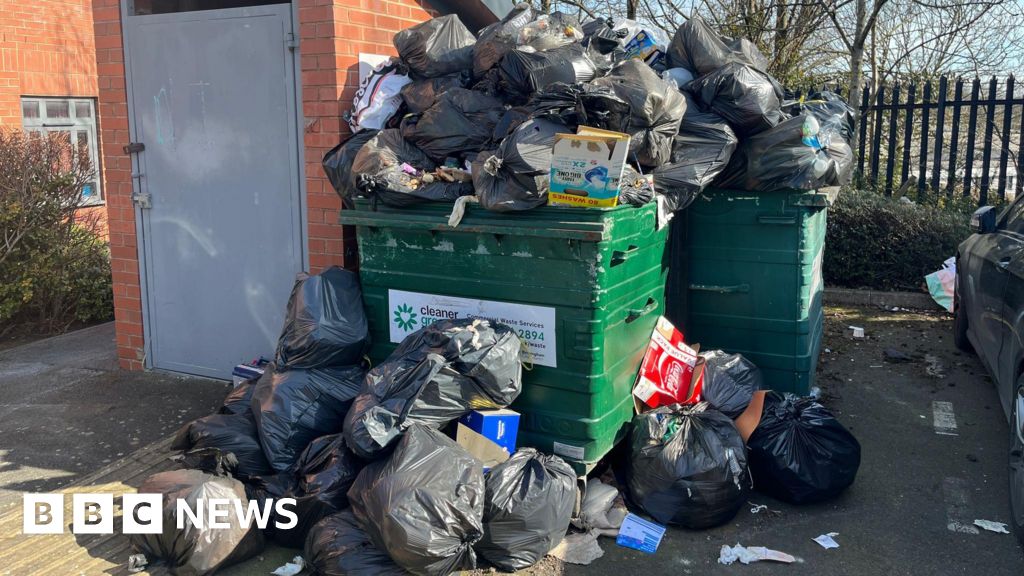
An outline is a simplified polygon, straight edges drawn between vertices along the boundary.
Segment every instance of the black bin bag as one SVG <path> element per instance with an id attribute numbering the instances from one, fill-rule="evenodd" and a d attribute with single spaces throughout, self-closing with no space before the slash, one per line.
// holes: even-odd
<path id="1" fill-rule="evenodd" d="M 733 155 L 729 165 L 714 184 L 719 187 L 732 189 L 769 192 L 788 189 L 805 190 L 814 190 L 822 187 L 840 185 L 847 178 L 852 161 L 852 153 L 845 141 L 836 136 L 830 144 L 837 154 L 844 154 L 841 165 L 818 140 L 818 124 L 814 116 L 806 113 L 787 120 L 773 128 L 744 140 Z"/>
<path id="2" fill-rule="evenodd" d="M 393 562 L 387 553 L 376 547 L 365 532 L 359 525 L 351 509 L 346 509 L 321 520 L 311 529 L 306 540 L 303 557 L 317 576 L 405 576 L 410 574 Z"/>
<path id="3" fill-rule="evenodd" d="M 143 554 L 151 561 L 158 560 L 167 565 L 172 574 L 183 576 L 203 576 L 212 574 L 220 569 L 241 562 L 258 554 L 265 548 L 263 535 L 256 525 L 246 526 L 238 522 L 233 504 L 227 509 L 228 514 L 218 521 L 229 524 L 229 528 L 211 528 L 204 519 L 202 528 L 195 527 L 186 516 L 182 529 L 177 528 L 177 505 L 179 499 L 184 501 L 192 511 L 197 511 L 197 500 L 226 499 L 240 501 L 243 510 L 249 506 L 242 483 L 229 477 L 218 476 L 197 470 L 174 470 L 156 474 L 147 478 L 138 489 L 139 494 L 161 494 L 163 498 L 162 517 L 162 532 L 157 534 L 130 534 L 129 540 L 135 550 Z M 205 504 L 201 514 L 205 517 Z"/>
<path id="4" fill-rule="evenodd" d="M 776 80 L 766 73 L 744 64 L 732 62 L 692 81 L 686 88 L 706 111 L 710 109 L 725 119 L 741 138 L 757 134 L 777 125 L 785 119 L 785 114 L 781 111 L 782 89 Z"/>
<path id="5" fill-rule="evenodd" d="M 305 368 L 322 368 L 359 364 L 370 344 L 368 326 L 363 307 L 361 291 L 357 274 L 335 266 L 315 275 L 300 274 L 294 286 L 287 306 L 285 323 L 278 344 L 275 362 L 279 369 Z"/>
<path id="6" fill-rule="evenodd" d="M 375 546 L 387 552 L 395 563 L 414 574 L 425 576 L 446 575 L 461 570 L 473 570 L 477 564 L 473 546 L 481 539 L 485 489 L 481 464 L 461 447 L 438 430 L 414 424 L 403 435 L 389 458 L 368 464 L 360 473 L 348 494 L 355 515 Z"/>
<path id="7" fill-rule="evenodd" d="M 746 453 L 743 441 L 731 419 L 702 402 L 694 406 L 664 406 L 634 417 L 630 448 L 630 464 L 627 470 L 627 482 L 631 499 L 658 522 L 694 529 L 710 528 L 730 521 L 747 501 L 750 485 Z"/>
<path id="8" fill-rule="evenodd" d="M 732 40 L 718 35 L 701 17 L 694 15 L 678 28 L 668 48 L 667 56 L 669 67 L 684 67 L 699 76 L 709 73 L 731 62 L 737 62 L 749 65 L 759 70 L 765 71 L 768 64 L 767 60 L 754 44 L 745 39 Z"/>
<path id="9" fill-rule="evenodd" d="M 596 67 L 586 54 L 586 49 L 577 42 L 565 46 L 541 52 L 516 49 L 507 53 L 498 67 L 500 74 L 500 88 L 509 94 L 523 101 L 527 100 L 535 93 L 540 91 L 552 83 L 559 82 L 570 84 L 591 81 L 596 73 Z"/>
<path id="10" fill-rule="evenodd" d="M 417 78 L 432 78 L 471 69 L 473 61 L 473 48 L 476 38 L 462 23 L 455 14 L 437 17 L 398 32 L 393 39 L 393 43 L 400 57 L 409 68 L 412 75 Z"/>
<path id="11" fill-rule="evenodd" d="M 303 452 L 293 467 L 286 471 L 251 484 L 247 489 L 251 499 L 262 501 L 267 499 L 294 498 L 296 502 L 294 509 L 298 523 L 292 528 L 277 528 L 276 522 L 287 522 L 288 519 L 279 517 L 275 512 L 267 529 L 268 536 L 279 545 L 295 548 L 302 548 L 310 529 L 322 519 L 348 507 L 347 492 L 365 463 L 348 450 L 342 434 L 334 434 L 320 437 L 312 441 Z"/>
<path id="12" fill-rule="evenodd" d="M 536 563 L 561 542 L 567 531 L 575 504 L 577 492 L 576 475 L 573 469 L 557 456 L 545 455 L 531 448 L 524 448 L 519 450 L 506 461 L 491 469 L 486 478 L 486 495 L 483 518 L 484 535 L 475 547 L 476 552 L 499 569 L 510 572 L 524 569 Z"/>
<path id="13" fill-rule="evenodd" d="M 502 212 L 526 210 L 546 204 L 552 158 L 552 148 L 556 134 L 573 132 L 562 123 L 542 118 L 536 118 L 519 125 L 510 135 L 503 140 L 496 151 L 482 151 L 472 163 L 473 183 L 481 206 L 489 210 Z"/>
<path id="14" fill-rule="evenodd" d="M 242 382 L 238 385 L 233 387 L 226 397 L 218 413 L 223 414 L 251 414 L 251 399 L 259 379 L 260 378 L 256 377 Z"/>
<path id="15" fill-rule="evenodd" d="M 470 74 L 466 71 L 433 78 L 410 82 L 401 88 L 401 95 L 411 113 L 422 113 L 431 107 L 444 93 L 453 88 L 463 88 L 470 84 Z"/>
<path id="16" fill-rule="evenodd" d="M 461 196 L 474 194 L 470 183 L 446 182 L 439 181 L 430 183 L 423 182 L 422 173 L 434 171 L 438 165 L 423 152 L 403 138 L 399 129 L 386 129 L 381 131 L 363 146 L 354 160 L 352 169 L 357 175 L 357 186 L 362 193 L 371 198 L 377 199 L 391 206 L 404 207 L 428 201 L 453 202 Z M 412 175 L 402 167 L 404 163 L 418 172 Z"/>
<path id="17" fill-rule="evenodd" d="M 447 157 L 460 157 L 471 152 L 475 155 L 478 150 L 490 141 L 494 128 L 504 114 L 503 102 L 480 92 L 459 88 L 452 88 L 446 92 L 428 109 L 420 115 L 408 115 L 402 120 L 401 132 L 406 141 L 416 146 L 438 163 L 443 163 Z"/>
<path id="18" fill-rule="evenodd" d="M 708 402 L 710 406 L 734 420 L 744 412 L 750 403 L 754 393 L 762 388 L 763 380 L 759 368 L 740 354 L 728 354 L 720 350 L 700 353 L 705 360 L 701 399 Z"/>
<path id="19" fill-rule="evenodd" d="M 687 100 L 686 111 L 678 133 L 674 139 L 670 162 L 657 167 L 652 171 L 656 191 L 666 198 L 668 207 L 672 212 L 684 209 L 727 167 L 739 141 L 733 130 L 723 118 L 711 111 L 702 111 L 689 95 L 683 93 Z"/>
<path id="20" fill-rule="evenodd" d="M 358 195 L 357 180 L 356 175 L 352 170 L 354 160 L 362 146 L 377 134 L 378 130 L 364 129 L 352 135 L 325 154 L 322 163 L 323 169 L 334 189 L 346 207 L 351 206 L 352 198 Z"/>
<path id="21" fill-rule="evenodd" d="M 794 395 L 769 392 L 765 397 L 761 420 L 748 440 L 750 466 L 755 489 L 780 500 L 798 504 L 820 502 L 836 497 L 854 482 L 860 462 L 860 446 L 858 441 L 824 406 L 810 398 L 802 398 Z"/>
<path id="22" fill-rule="evenodd" d="M 271 467 L 278 472 L 284 472 L 294 465 L 299 456 L 316 437 L 341 432 L 345 415 L 360 389 L 365 372 L 361 366 L 303 370 L 298 369 L 279 371 L 271 365 L 260 380 L 252 397 L 252 408 L 262 447 Z"/>
<path id="23" fill-rule="evenodd" d="M 630 58 L 616 65 L 607 76 L 593 81 L 592 86 L 611 89 L 618 97 L 629 104 L 631 112 L 627 130 L 632 136 L 630 146 L 631 160 L 635 159 L 641 165 L 654 167 L 670 162 L 674 138 L 678 133 L 686 108 L 686 101 L 674 83 L 662 78 L 640 59 Z"/>
<path id="24" fill-rule="evenodd" d="M 238 462 L 234 472 L 235 477 L 245 479 L 273 473 L 273 469 L 267 459 L 259 442 L 259 436 L 251 412 L 237 414 L 214 414 L 199 418 L 181 428 L 172 442 L 171 449 L 185 451 L 214 448 L 225 454 L 232 454 Z"/>
<path id="25" fill-rule="evenodd" d="M 522 2 L 517 5 L 499 21 L 489 25 L 480 31 L 473 49 L 473 63 L 472 70 L 474 77 L 480 78 L 489 70 L 495 67 L 507 53 L 516 48 L 519 31 L 527 24 L 534 20 L 536 14 L 528 2 Z"/>
<path id="26" fill-rule="evenodd" d="M 534 117 L 544 118 L 563 123 L 569 132 L 575 132 L 579 125 L 620 132 L 628 130 L 631 111 L 630 104 L 618 97 L 609 87 L 580 84 L 553 83 L 534 95 L 529 102 Z"/>
<path id="27" fill-rule="evenodd" d="M 631 166 L 627 165 L 624 168 L 622 177 L 620 181 L 620 189 L 618 199 L 618 204 L 627 204 L 635 207 L 639 207 L 647 204 L 654 200 L 655 196 L 655 190 L 652 185 L 649 178 L 643 176 Z"/>
<path id="28" fill-rule="evenodd" d="M 407 336 L 386 361 L 368 371 L 362 388 L 345 418 L 344 430 L 347 443 L 356 455 L 370 459 L 380 456 L 413 423 L 439 428 L 475 409 L 499 409 L 511 404 L 521 390 L 521 340 L 509 326 L 471 318 L 435 322 Z"/>

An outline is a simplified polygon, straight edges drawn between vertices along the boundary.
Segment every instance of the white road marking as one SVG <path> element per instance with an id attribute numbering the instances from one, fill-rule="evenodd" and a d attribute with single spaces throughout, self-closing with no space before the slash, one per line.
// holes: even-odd
<path id="1" fill-rule="evenodd" d="M 957 425 L 952 403 L 944 401 L 933 401 L 932 405 L 933 413 L 933 425 L 936 434 L 942 435 L 957 436 Z"/>
<path id="2" fill-rule="evenodd" d="M 967 534 L 979 534 L 979 530 L 975 527 L 970 519 L 970 506 L 968 498 L 968 486 L 966 481 L 959 478 L 948 477 L 943 479 L 942 490 L 947 512 L 947 529 L 952 532 Z"/>

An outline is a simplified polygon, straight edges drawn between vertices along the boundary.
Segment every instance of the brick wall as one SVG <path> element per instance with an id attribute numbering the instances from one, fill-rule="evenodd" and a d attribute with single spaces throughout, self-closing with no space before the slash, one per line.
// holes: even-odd
<path id="1" fill-rule="evenodd" d="M 353 246 L 354 238 L 343 239 L 341 227 L 336 224 L 341 202 L 321 169 L 321 160 L 325 153 L 340 142 L 341 137 L 350 133 L 340 115 L 350 107 L 359 83 L 358 57 L 359 53 L 395 55 L 392 39 L 396 32 L 432 17 L 434 11 L 425 3 L 408 0 L 300 0 L 299 9 L 303 98 L 303 112 L 306 119 L 305 136 L 305 170 L 308 198 L 309 242 L 310 267 L 314 271 L 336 264 L 354 265 L 352 261 L 345 261 L 342 248 L 346 241 Z"/>
<path id="2" fill-rule="evenodd" d="M 413 0 L 297 0 L 299 8 L 300 69 L 302 89 L 302 109 L 304 116 L 305 176 L 307 189 L 309 253 L 310 268 L 315 272 L 331 265 L 344 263 L 342 229 L 336 222 L 341 203 L 323 172 L 320 163 L 324 153 L 337 144 L 347 131 L 339 116 L 347 109 L 358 86 L 358 53 L 395 54 L 391 38 L 397 31 L 432 17 L 427 3 Z M 118 353 L 121 368 L 141 369 L 144 364 L 140 282 L 133 206 L 131 202 L 130 159 L 121 149 L 129 140 L 120 16 L 117 0 L 93 0 L 93 8 L 101 132 L 101 152 L 109 222 Z"/>

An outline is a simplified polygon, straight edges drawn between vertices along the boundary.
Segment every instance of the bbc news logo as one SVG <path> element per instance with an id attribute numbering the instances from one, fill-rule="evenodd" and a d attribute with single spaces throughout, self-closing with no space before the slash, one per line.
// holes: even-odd
<path id="1" fill-rule="evenodd" d="M 175 501 L 176 529 L 184 529 L 186 523 L 197 529 L 228 529 L 238 526 L 255 526 L 261 529 L 266 529 L 273 515 L 275 529 L 287 530 L 297 526 L 296 502 L 295 498 L 269 499 L 262 502 L 248 501 L 244 507 L 240 499 L 197 499 L 193 505 L 181 498 Z M 114 534 L 114 494 L 102 494 L 72 494 L 72 534 Z M 25 494 L 23 501 L 23 534 L 62 534 L 64 530 L 65 494 Z M 159 534 L 163 532 L 163 498 L 161 494 L 129 494 L 121 496 L 122 520 L 122 533 L 127 534 Z"/>

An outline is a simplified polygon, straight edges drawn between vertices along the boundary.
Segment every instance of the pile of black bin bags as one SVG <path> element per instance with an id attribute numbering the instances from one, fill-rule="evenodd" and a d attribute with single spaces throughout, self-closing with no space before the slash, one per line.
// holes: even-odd
<path id="1" fill-rule="evenodd" d="M 399 55 L 388 64 L 388 74 L 397 68 L 407 81 L 383 131 L 361 128 L 324 156 L 324 171 L 347 207 L 356 196 L 400 207 L 422 202 L 452 202 L 461 196 L 475 195 L 485 209 L 497 211 L 529 210 L 546 204 L 554 134 L 575 132 L 580 125 L 628 133 L 632 136 L 628 172 L 619 202 L 636 206 L 658 199 L 666 211 L 682 211 L 708 186 L 756 191 L 817 188 L 847 183 L 852 171 L 852 111 L 836 94 L 825 91 L 789 101 L 783 88 L 768 72 L 768 61 L 751 41 L 721 37 L 696 15 L 681 26 L 669 42 L 657 47 L 661 57 L 631 58 L 626 45 L 643 25 L 629 20 L 581 22 L 565 13 L 540 14 L 523 2 L 501 20 L 473 34 L 453 15 L 435 18 L 399 33 L 393 41 Z M 462 171 L 462 178 L 438 177 L 444 170 Z"/>
<path id="2" fill-rule="evenodd" d="M 292 292 L 275 356 L 261 377 L 233 388 L 217 413 L 188 423 L 175 438 L 173 448 L 182 451 L 182 468 L 148 478 L 139 491 L 162 494 L 165 500 L 163 533 L 132 536 L 136 549 L 180 574 L 208 574 L 261 552 L 266 540 L 305 551 L 305 557 L 318 574 L 445 574 L 475 567 L 478 552 L 495 566 L 510 570 L 528 567 L 544 557 L 565 535 L 577 497 L 576 472 L 560 458 L 524 448 L 484 476 L 481 463 L 441 430 L 473 409 L 501 409 L 514 402 L 522 386 L 521 340 L 510 327 L 480 319 L 443 320 L 426 326 L 406 338 L 385 361 L 367 372 L 364 356 L 370 344 L 357 275 L 333 267 L 316 276 L 300 275 Z M 200 499 L 227 498 L 268 512 L 267 526 L 243 525 L 229 514 L 229 530 L 177 526 L 175 498 L 194 504 Z M 286 497 L 295 503 L 282 511 L 274 503 Z"/>

